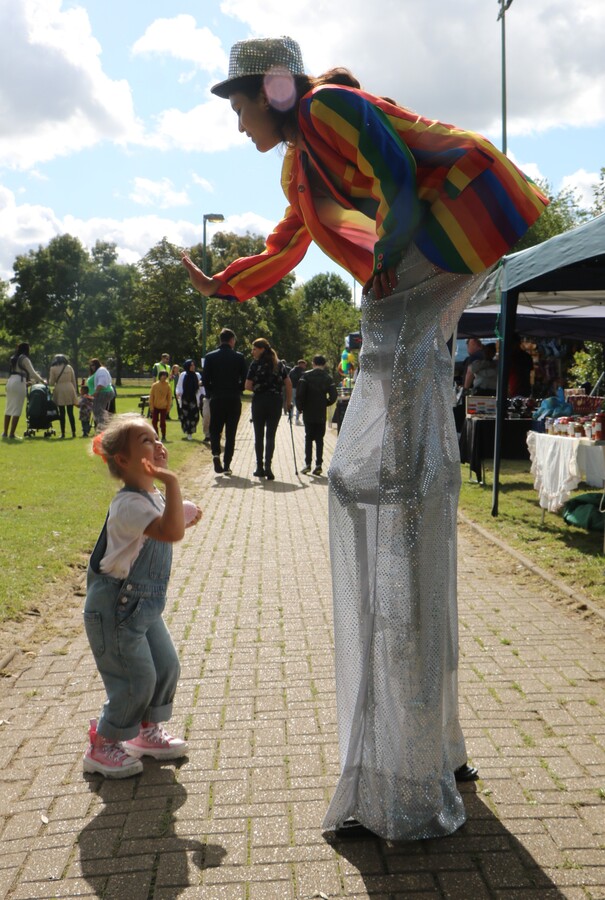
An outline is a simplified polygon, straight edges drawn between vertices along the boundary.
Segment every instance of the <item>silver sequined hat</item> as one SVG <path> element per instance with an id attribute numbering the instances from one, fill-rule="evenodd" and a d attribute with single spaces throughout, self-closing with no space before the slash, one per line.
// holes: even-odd
<path id="1" fill-rule="evenodd" d="M 235 43 L 231 49 L 228 74 L 228 79 L 215 85 L 211 89 L 212 93 L 225 99 L 229 97 L 232 83 L 241 78 L 252 75 L 264 75 L 275 69 L 285 69 L 293 75 L 305 75 L 301 51 L 298 43 L 289 37 L 284 36 L 279 38 L 257 39 L 251 39 Z"/>

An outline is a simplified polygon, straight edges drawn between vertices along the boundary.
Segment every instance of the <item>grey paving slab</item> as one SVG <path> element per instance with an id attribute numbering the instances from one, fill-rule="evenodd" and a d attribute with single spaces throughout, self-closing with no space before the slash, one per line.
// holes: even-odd
<path id="1" fill-rule="evenodd" d="M 176 549 L 166 617 L 181 658 L 182 671 L 172 727 L 190 740 L 190 756 L 176 764 L 145 762 L 143 775 L 120 783 L 81 775 L 88 717 L 97 715 L 105 696 L 76 613 L 68 631 L 15 661 L 12 676 L 0 680 L 0 899 L 81 897 L 225 900 L 305 900 L 309 898 L 425 898 L 532 900 L 605 898 L 605 637 L 598 623 L 583 619 L 563 595 L 463 524 L 459 531 L 460 707 L 471 759 L 481 768 L 481 781 L 462 788 L 469 821 L 457 834 L 443 840 L 402 844 L 373 840 L 327 840 L 319 828 L 338 775 L 330 573 L 327 534 L 327 479 L 294 475 L 289 429 L 284 419 L 279 427 L 273 484 L 253 479 L 253 442 L 250 422 L 242 420 L 231 478 L 213 474 L 208 451 L 198 451 L 185 475 L 186 495 L 201 502 L 205 516 Z M 299 466 L 303 458 L 303 428 L 293 428 Z M 336 432 L 327 432 L 327 458 L 335 445 Z"/>

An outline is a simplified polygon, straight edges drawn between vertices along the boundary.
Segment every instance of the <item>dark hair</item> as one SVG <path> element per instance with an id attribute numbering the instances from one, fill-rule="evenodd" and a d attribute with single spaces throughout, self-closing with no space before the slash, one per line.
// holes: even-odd
<path id="1" fill-rule="evenodd" d="M 312 361 L 314 365 L 319 366 L 324 366 L 326 363 L 326 358 L 322 355 L 317 355 L 315 356 L 314 356 Z"/>
<path id="2" fill-rule="evenodd" d="M 300 99 L 313 88 L 325 84 L 335 84 L 360 89 L 360 83 L 350 71 L 343 67 L 336 67 L 315 78 L 309 75 L 294 75 L 295 99 L 291 107 L 282 112 L 269 104 L 269 111 L 278 129 L 284 143 L 290 143 L 297 135 L 299 131 L 298 120 L 298 107 Z M 242 93 L 250 99 L 255 99 L 264 88 L 265 75 L 247 75 L 239 79 L 235 79 L 230 86 L 229 94 Z"/>
<path id="3" fill-rule="evenodd" d="M 63 365 L 68 366 L 69 362 L 68 358 L 62 354 L 57 354 L 54 358 L 51 363 L 51 367 L 57 365 Z"/>
<path id="4" fill-rule="evenodd" d="M 223 328 L 220 333 L 219 338 L 221 343 L 226 343 L 236 339 L 236 335 L 231 329 L 227 328 Z"/>
<path id="5" fill-rule="evenodd" d="M 17 346 L 16 351 L 14 355 L 10 357 L 10 362 L 13 367 L 16 367 L 17 362 L 20 356 L 23 355 L 29 357 L 30 347 L 28 343 L 22 342 Z"/>
<path id="6" fill-rule="evenodd" d="M 101 361 L 97 358 L 93 358 L 89 360 L 89 367 L 94 369 L 96 372 L 100 367 L 101 369 L 102 365 Z"/>
<path id="7" fill-rule="evenodd" d="M 253 341 L 252 346 L 263 351 L 261 358 L 262 362 L 266 361 L 271 363 L 274 373 L 277 369 L 278 365 L 278 358 L 276 353 L 269 341 L 263 338 L 258 338 Z"/>

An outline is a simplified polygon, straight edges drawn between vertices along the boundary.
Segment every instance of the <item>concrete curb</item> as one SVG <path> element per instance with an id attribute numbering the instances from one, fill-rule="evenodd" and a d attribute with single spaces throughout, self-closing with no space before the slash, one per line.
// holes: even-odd
<path id="1" fill-rule="evenodd" d="M 570 588 L 545 570 L 538 566 L 525 556 L 505 542 L 497 538 L 489 531 L 476 523 L 459 510 L 458 515 L 459 520 L 511 556 L 531 572 L 545 581 L 558 591 L 571 599 L 577 611 L 581 612 L 587 609 L 605 625 L 605 610 L 599 607 L 581 590 Z"/>

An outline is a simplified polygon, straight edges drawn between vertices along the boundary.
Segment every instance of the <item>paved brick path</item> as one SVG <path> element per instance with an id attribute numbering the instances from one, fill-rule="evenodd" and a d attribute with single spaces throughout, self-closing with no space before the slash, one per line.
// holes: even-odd
<path id="1" fill-rule="evenodd" d="M 460 534 L 461 711 L 470 753 L 483 779 L 463 789 L 469 822 L 451 838 L 406 845 L 363 839 L 327 843 L 319 827 L 337 776 L 330 582 L 326 531 L 327 479 L 294 478 L 289 431 L 284 419 L 279 430 L 274 484 L 253 480 L 252 434 L 247 420 L 241 423 L 233 477 L 215 477 L 204 453 L 188 494 L 201 499 L 206 516 L 176 550 L 167 617 L 183 663 L 173 728 L 189 737 L 191 755 L 180 765 L 146 762 L 144 775 L 119 783 L 81 775 L 87 720 L 98 711 L 104 695 L 82 632 L 52 639 L 13 677 L 0 679 L 0 898 L 100 897 L 130 900 L 194 898 L 205 900 L 302 900 L 306 898 L 452 898 L 474 900 L 485 898 L 605 898 L 605 639 L 602 631 L 556 600 L 551 589 L 502 552 L 481 542 L 467 527 Z M 294 429 L 300 467 L 303 428 Z M 336 433 L 327 433 L 328 456 Z"/>

